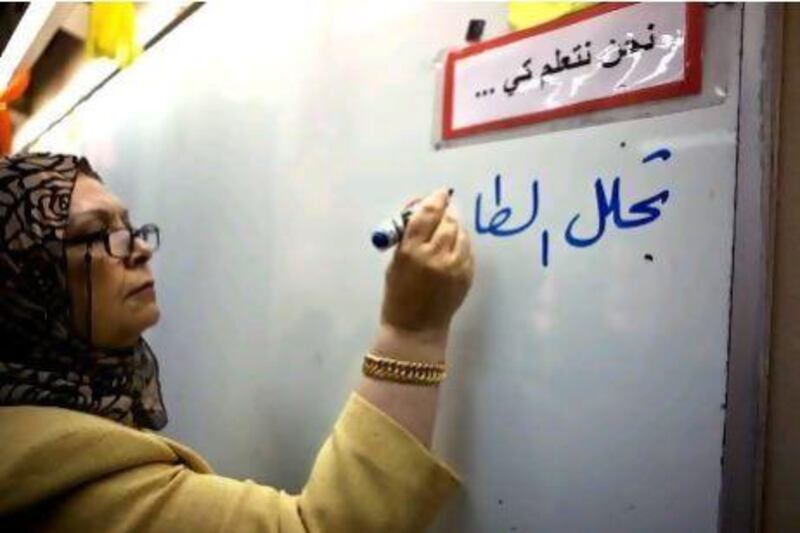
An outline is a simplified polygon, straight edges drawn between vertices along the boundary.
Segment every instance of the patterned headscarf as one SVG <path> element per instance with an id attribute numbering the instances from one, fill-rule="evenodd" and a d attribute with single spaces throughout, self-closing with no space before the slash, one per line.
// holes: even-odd
<path id="1" fill-rule="evenodd" d="M 101 181 L 86 159 L 68 155 L 37 153 L 0 159 L 0 405 L 28 405 L 55 406 L 88 412 L 133 426 L 160 429 L 166 425 L 167 417 L 161 395 L 157 361 L 148 344 L 142 339 L 128 349 L 106 349 L 97 347 L 78 336 L 73 325 L 71 302 L 67 285 L 67 261 L 64 241 L 71 198 L 79 173 Z"/>

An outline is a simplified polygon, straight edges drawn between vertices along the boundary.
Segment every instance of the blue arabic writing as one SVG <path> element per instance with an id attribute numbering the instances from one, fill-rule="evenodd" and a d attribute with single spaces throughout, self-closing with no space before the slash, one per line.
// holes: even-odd
<path id="1" fill-rule="evenodd" d="M 515 227 L 504 228 L 505 223 L 512 217 L 512 211 L 511 207 L 505 207 L 498 209 L 489 221 L 488 225 L 483 225 L 481 215 L 483 195 L 479 193 L 476 198 L 475 207 L 475 229 L 478 234 L 482 234 L 489 233 L 496 236 L 505 237 L 517 234 L 526 230 L 534 223 L 538 213 L 539 201 L 538 181 L 534 180 L 531 187 L 532 193 L 532 203 L 531 214 L 528 220 L 520 225 Z M 499 173 L 495 178 L 495 207 L 499 208 L 502 200 L 501 187 L 502 176 Z"/>
<path id="2" fill-rule="evenodd" d="M 581 214 L 576 214 L 569 223 L 565 231 L 565 239 L 568 244 L 577 247 L 586 247 L 595 244 L 604 235 L 606 228 L 606 220 L 611 215 L 614 225 L 620 229 L 628 229 L 648 224 L 658 219 L 661 213 L 659 208 L 653 205 L 657 203 L 665 204 L 669 197 L 669 190 L 664 190 L 655 195 L 635 203 L 627 210 L 630 215 L 643 215 L 638 217 L 627 219 L 623 216 L 620 195 L 620 178 L 616 177 L 612 182 L 611 198 L 607 196 L 602 179 L 598 178 L 594 184 L 597 203 L 598 217 L 598 225 L 594 235 L 584 238 L 575 236 L 574 227 L 580 218 Z"/>
<path id="3" fill-rule="evenodd" d="M 609 218 L 617 229 L 626 230 L 650 224 L 658 219 L 670 196 L 669 190 L 665 189 L 653 195 L 633 203 L 626 210 L 623 205 L 621 188 L 623 180 L 618 176 L 612 180 L 610 195 L 602 178 L 598 177 L 594 183 L 594 188 L 597 210 L 597 225 L 591 234 L 582 236 L 578 234 L 577 227 L 582 218 L 582 213 L 575 214 L 564 229 L 564 241 L 572 247 L 583 248 L 594 245 L 601 240 L 607 230 Z M 512 208 L 508 206 L 502 207 L 502 177 L 499 173 L 494 180 L 494 203 L 495 211 L 486 224 L 483 215 L 483 194 L 478 193 L 475 203 L 475 230 L 480 235 L 487 234 L 497 237 L 507 237 L 519 234 L 530 228 L 536 220 L 539 209 L 539 180 L 533 180 L 531 184 L 531 212 L 527 220 L 515 226 L 507 224 L 513 216 Z M 541 263 L 546 269 L 550 261 L 550 233 L 548 229 L 544 229 L 541 234 Z M 657 160 L 668 161 L 673 153 L 665 147 L 651 152 L 642 159 L 643 165 Z"/>

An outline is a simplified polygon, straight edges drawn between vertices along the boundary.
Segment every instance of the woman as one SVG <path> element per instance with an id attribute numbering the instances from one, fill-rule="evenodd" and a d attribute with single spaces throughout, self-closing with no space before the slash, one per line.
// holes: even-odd
<path id="1" fill-rule="evenodd" d="M 467 234 L 446 211 L 448 194 L 443 189 L 426 198 L 412 219 L 388 269 L 379 332 L 363 366 L 365 374 L 319 454 L 304 490 L 297 496 L 251 482 L 218 477 L 195 451 L 153 432 L 167 425 L 155 356 L 140 335 L 160 319 L 149 262 L 159 243 L 159 228 L 150 224 L 134 229 L 121 202 L 107 190 L 85 159 L 67 155 L 31 154 L 0 160 L 0 407 L 0 519 L 10 528 L 55 531 L 417 531 L 424 528 L 457 485 L 456 477 L 429 453 L 450 321 L 469 289 L 474 268 Z"/>

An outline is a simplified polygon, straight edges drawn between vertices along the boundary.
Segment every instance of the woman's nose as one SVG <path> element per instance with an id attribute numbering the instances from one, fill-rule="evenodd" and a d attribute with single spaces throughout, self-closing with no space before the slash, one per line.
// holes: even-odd
<path id="1" fill-rule="evenodd" d="M 147 242 L 136 236 L 133 243 L 133 249 L 129 258 L 129 263 L 134 266 L 147 263 L 153 255 L 153 250 Z"/>

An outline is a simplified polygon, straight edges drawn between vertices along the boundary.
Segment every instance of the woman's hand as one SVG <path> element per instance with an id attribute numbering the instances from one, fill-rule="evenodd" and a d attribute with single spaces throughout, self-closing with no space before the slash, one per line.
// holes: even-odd
<path id="1" fill-rule="evenodd" d="M 473 274 L 473 258 L 468 236 L 451 213 L 446 212 L 449 196 L 446 189 L 442 189 L 424 199 L 406 227 L 405 233 L 387 270 L 380 328 L 372 352 L 398 359 L 425 362 L 440 362 L 444 360 L 449 328 L 452 317 L 463 301 L 471 285 Z M 430 447 L 435 422 L 439 387 L 397 383 L 364 377 L 358 389 L 359 394 L 373 405 L 391 417 L 412 434 L 425 446 Z"/>
<path id="2" fill-rule="evenodd" d="M 468 235 L 451 212 L 447 211 L 449 196 L 446 189 L 440 189 L 424 199 L 408 223 L 404 235 L 387 270 L 380 328 L 375 346 L 376 351 L 399 358 L 430 361 L 443 359 L 451 319 L 462 303 L 471 285 L 474 271 L 474 264 Z"/>

